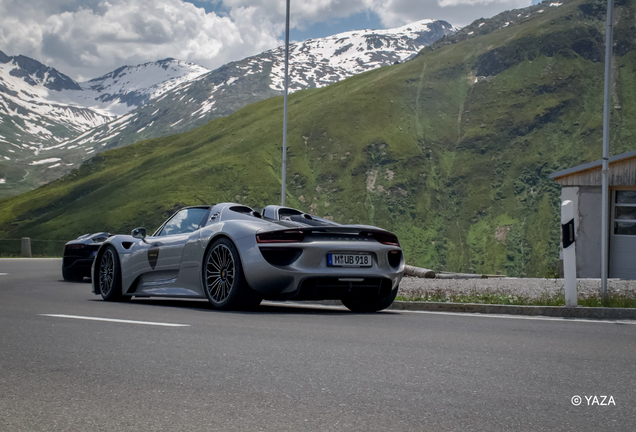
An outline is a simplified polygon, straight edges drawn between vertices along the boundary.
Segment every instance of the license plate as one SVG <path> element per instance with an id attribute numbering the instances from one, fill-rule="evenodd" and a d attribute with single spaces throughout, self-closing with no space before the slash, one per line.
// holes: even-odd
<path id="1" fill-rule="evenodd" d="M 372 267 L 372 262 L 371 255 L 365 254 L 328 254 L 327 256 L 328 266 L 333 267 Z"/>

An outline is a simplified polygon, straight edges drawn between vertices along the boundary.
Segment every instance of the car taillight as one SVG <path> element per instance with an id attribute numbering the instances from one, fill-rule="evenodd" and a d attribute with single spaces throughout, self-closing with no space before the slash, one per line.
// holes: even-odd
<path id="1" fill-rule="evenodd" d="M 89 246 L 85 244 L 69 244 L 71 245 L 66 245 L 66 249 L 68 250 L 72 250 L 85 249 Z"/>
<path id="2" fill-rule="evenodd" d="M 295 230 L 281 230 L 283 231 L 278 231 L 262 233 L 256 234 L 256 239 L 258 243 L 291 243 L 302 242 L 304 238 L 304 232 Z"/>
<path id="3" fill-rule="evenodd" d="M 387 245 L 400 246 L 397 236 L 391 233 L 387 232 L 369 232 L 368 235 L 372 238 L 381 243 Z"/>

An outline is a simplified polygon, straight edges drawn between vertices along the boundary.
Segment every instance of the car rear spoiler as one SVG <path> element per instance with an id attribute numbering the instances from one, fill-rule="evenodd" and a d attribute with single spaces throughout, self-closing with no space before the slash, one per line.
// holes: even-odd
<path id="1" fill-rule="evenodd" d="M 270 242 L 275 243 L 300 242 L 307 236 L 360 236 L 366 238 L 375 240 L 383 244 L 389 245 L 400 246 L 399 241 L 396 235 L 388 231 L 376 227 L 360 225 L 319 226 L 305 227 L 291 227 L 287 224 L 284 229 L 270 230 L 264 229 L 256 233 L 258 243 Z"/>

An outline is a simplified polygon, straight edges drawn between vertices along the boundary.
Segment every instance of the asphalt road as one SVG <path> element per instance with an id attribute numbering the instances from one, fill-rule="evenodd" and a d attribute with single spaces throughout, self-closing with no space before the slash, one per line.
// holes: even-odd
<path id="1" fill-rule="evenodd" d="M 0 431 L 29 431 L 200 431 L 323 431 L 422 430 L 441 431 L 636 430 L 636 324 L 585 321 L 386 311 L 374 314 L 355 314 L 336 308 L 265 305 L 253 313 L 216 313 L 203 301 L 136 300 L 123 304 L 107 303 L 90 293 L 90 283 L 67 283 L 62 280 L 59 260 L 15 260 L 0 260 Z M 46 316 L 42 314 L 65 315 L 187 325 L 178 327 Z M 612 398 L 616 405 L 587 405 L 586 397 L 594 396 Z M 570 400 L 576 395 L 582 396 L 581 406 L 574 406 Z"/>

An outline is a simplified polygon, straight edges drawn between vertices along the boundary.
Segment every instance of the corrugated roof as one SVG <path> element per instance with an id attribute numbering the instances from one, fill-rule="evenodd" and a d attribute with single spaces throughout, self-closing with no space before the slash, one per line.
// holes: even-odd
<path id="1" fill-rule="evenodd" d="M 571 168 L 555 172 L 549 175 L 552 180 L 553 179 L 566 176 L 572 174 L 582 171 L 601 166 L 602 164 L 602 160 L 598 160 L 596 161 L 584 164 Z M 634 150 L 629 152 L 623 153 L 609 158 L 609 164 L 623 159 L 627 159 L 632 157 L 636 157 L 636 150 Z"/>

